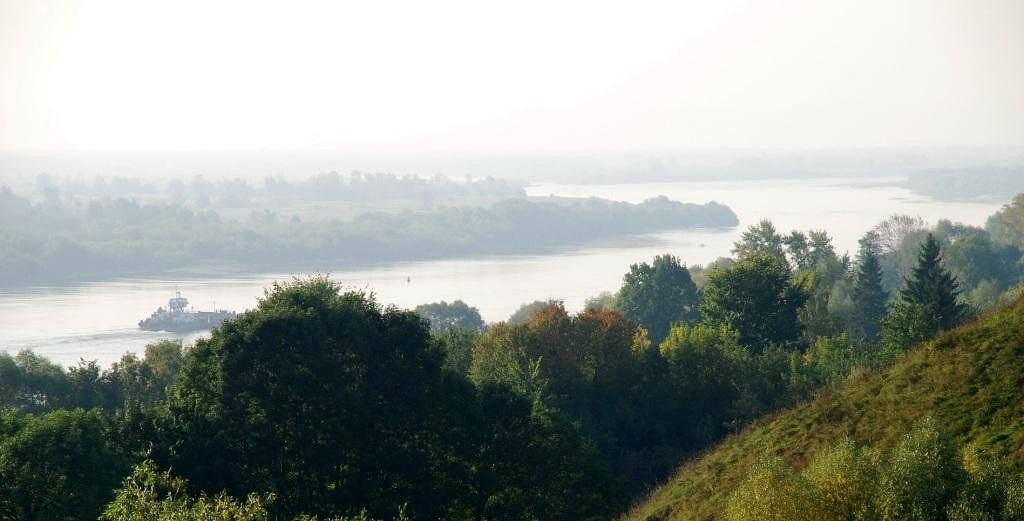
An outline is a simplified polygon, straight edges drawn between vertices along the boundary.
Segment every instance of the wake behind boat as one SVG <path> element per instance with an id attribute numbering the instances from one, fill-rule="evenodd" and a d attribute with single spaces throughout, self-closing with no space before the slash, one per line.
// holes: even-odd
<path id="1" fill-rule="evenodd" d="M 181 296 L 180 292 L 176 292 L 176 296 L 169 300 L 167 309 L 160 307 L 147 318 L 139 322 L 139 326 L 142 330 L 151 331 L 163 331 L 181 333 L 213 329 L 226 320 L 234 319 L 237 313 L 228 310 L 198 311 L 189 308 L 187 299 Z"/>

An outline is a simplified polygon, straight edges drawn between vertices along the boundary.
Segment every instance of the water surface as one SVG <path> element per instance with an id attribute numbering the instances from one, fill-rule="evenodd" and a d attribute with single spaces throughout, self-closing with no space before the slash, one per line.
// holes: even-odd
<path id="1" fill-rule="evenodd" d="M 538 299 L 559 298 L 572 310 L 582 309 L 585 298 L 616 289 L 631 264 L 669 251 L 690 264 L 703 264 L 730 253 L 732 245 L 745 227 L 769 216 L 781 231 L 792 229 L 827 229 L 834 237 L 838 250 L 854 252 L 861 235 L 880 220 L 894 213 L 918 215 L 933 223 L 940 217 L 980 226 L 1001 204 L 989 202 L 940 202 L 899 187 L 900 178 L 853 179 L 766 181 L 697 182 L 602 185 L 537 184 L 528 188 L 529 195 L 553 195 L 569 197 L 599 197 L 635 203 L 659 195 L 685 202 L 719 201 L 734 209 L 741 225 L 731 230 L 675 230 L 620 239 L 615 241 L 540 255 L 506 256 L 396 263 L 355 269 L 324 270 L 346 285 L 374 292 L 382 303 L 408 307 L 431 301 L 461 299 L 478 308 L 486 321 L 506 319 L 520 304 Z M 67 366 L 83 358 L 109 364 L 127 351 L 139 351 L 147 342 L 178 335 L 140 331 L 136 324 L 179 290 L 198 309 L 226 308 L 241 311 L 253 307 L 269 283 L 291 279 L 291 273 L 258 273 L 235 276 L 125 279 L 56 286 L 0 289 L 0 349 L 11 351 L 29 348 Z M 181 338 L 190 343 L 197 335 L 188 335 Z"/>

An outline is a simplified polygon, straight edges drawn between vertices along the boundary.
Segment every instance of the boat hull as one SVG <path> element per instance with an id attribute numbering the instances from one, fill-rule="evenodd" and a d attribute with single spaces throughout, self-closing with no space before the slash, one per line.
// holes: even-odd
<path id="1" fill-rule="evenodd" d="M 185 333 L 198 331 L 211 330 L 217 327 L 225 321 L 235 318 L 235 314 L 227 312 L 196 312 L 198 313 L 168 314 L 153 316 L 139 322 L 139 328 L 146 331 L 156 331 L 180 333 Z"/>

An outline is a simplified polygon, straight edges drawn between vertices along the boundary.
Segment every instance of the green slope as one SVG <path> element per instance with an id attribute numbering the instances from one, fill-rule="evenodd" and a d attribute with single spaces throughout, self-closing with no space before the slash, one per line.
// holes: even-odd
<path id="1" fill-rule="evenodd" d="M 819 447 L 830 444 L 847 435 L 858 441 L 887 451 L 922 417 L 931 413 L 965 446 L 972 444 L 1020 468 L 1024 462 L 1024 298 L 1012 305 L 943 335 L 905 355 L 887 370 L 854 373 L 837 390 L 824 393 L 811 401 L 762 419 L 679 469 L 678 473 L 624 518 L 630 520 L 698 520 L 717 519 L 731 490 L 745 475 L 747 470 L 764 455 L 777 455 L 799 469 Z"/>

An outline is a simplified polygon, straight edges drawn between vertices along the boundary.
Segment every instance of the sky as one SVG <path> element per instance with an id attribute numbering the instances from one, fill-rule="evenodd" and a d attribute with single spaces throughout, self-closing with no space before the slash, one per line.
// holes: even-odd
<path id="1" fill-rule="evenodd" d="M 970 147 L 1024 146 L 1024 2 L 1016 0 L 621 1 L 344 1 L 318 2 L 86 0 L 0 0 L 0 150 L 347 150 L 351 151 L 622 150 L 723 148 Z"/>

